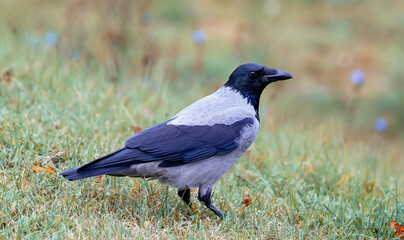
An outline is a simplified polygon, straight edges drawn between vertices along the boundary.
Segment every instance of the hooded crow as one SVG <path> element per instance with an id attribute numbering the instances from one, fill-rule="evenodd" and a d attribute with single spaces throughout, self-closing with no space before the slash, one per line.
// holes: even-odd
<path id="1" fill-rule="evenodd" d="M 178 194 L 187 205 L 191 207 L 190 194 L 190 189 L 199 188 L 198 197 L 200 202 L 215 213 L 219 218 L 223 219 L 223 214 L 211 203 L 211 193 L 214 185 L 233 165 L 250 146 L 256 137 L 259 129 L 259 102 L 261 94 L 267 85 L 276 81 L 289 79 L 293 76 L 285 71 L 269 68 L 260 64 L 246 63 L 235 69 L 225 84 L 214 93 L 195 102 L 181 111 L 169 120 L 144 130 L 127 139 L 123 148 L 79 167 L 69 169 L 59 174 L 70 180 L 76 180 L 101 175 L 138 177 L 158 180 L 162 183 L 178 188 Z"/>

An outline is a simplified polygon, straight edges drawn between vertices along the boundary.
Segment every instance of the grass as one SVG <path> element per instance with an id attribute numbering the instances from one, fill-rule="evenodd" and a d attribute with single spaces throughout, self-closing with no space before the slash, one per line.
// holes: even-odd
<path id="1" fill-rule="evenodd" d="M 392 220 L 403 221 L 402 191 L 395 180 L 389 177 L 389 170 L 383 162 L 387 160 L 376 151 L 372 152 L 353 148 L 344 143 L 336 123 L 332 135 L 326 135 L 326 128 L 308 131 L 303 127 L 289 128 L 265 118 L 259 135 L 251 150 L 219 181 L 214 190 L 214 201 L 227 215 L 222 223 L 206 209 L 201 207 L 202 214 L 194 215 L 178 200 L 175 190 L 156 183 L 134 179 L 109 177 L 70 182 L 55 174 L 43 172 L 33 173 L 31 166 L 51 166 L 59 172 L 64 169 L 79 165 L 121 146 L 124 140 L 133 134 L 131 127 L 135 125 L 144 128 L 166 119 L 188 103 L 179 103 L 182 96 L 169 91 L 167 84 L 152 86 L 138 79 L 113 85 L 106 79 L 102 71 L 90 73 L 78 63 L 62 63 L 51 49 L 40 56 L 27 54 L 13 60 L 13 69 L 24 69 L 16 72 L 12 82 L 1 81 L 1 176 L 1 219 L 1 235 L 6 238 L 133 238 L 137 237 L 237 238 L 388 238 L 392 236 L 391 230 L 385 224 Z M 252 196 L 251 204 L 246 207 L 241 203 L 248 195 Z M 203 96 L 198 89 L 194 89 L 194 97 L 189 102 Z M 365 164 L 370 157 L 375 165 L 373 169 Z M 65 152 L 59 157 L 51 157 L 59 152 Z"/>
<path id="2" fill-rule="evenodd" d="M 83 56 L 79 61 L 71 60 L 63 53 L 64 48 L 40 46 L 34 49 L 24 40 L 22 31 L 14 32 L 3 22 L 0 40 L 0 75 L 10 68 L 12 77 L 10 82 L 3 76 L 0 81 L 0 201 L 0 238 L 29 239 L 45 238 L 58 239 L 120 239 L 124 238 L 255 239 L 391 239 L 395 236 L 389 224 L 392 219 L 404 224 L 403 179 L 400 163 L 395 163 L 396 148 L 381 147 L 379 142 L 386 137 L 385 144 L 401 146 L 400 136 L 370 135 L 377 143 L 347 139 L 346 132 L 350 130 L 341 116 L 325 121 L 320 116 L 327 106 L 323 106 L 321 111 L 310 115 L 318 114 L 318 120 L 310 124 L 297 112 L 304 110 L 290 105 L 292 100 L 308 103 L 313 100 L 304 100 L 305 95 L 289 98 L 278 84 L 267 89 L 261 107 L 261 130 L 253 146 L 215 186 L 212 201 L 226 216 L 222 222 L 196 200 L 196 192 L 192 192 L 192 200 L 200 207 L 193 213 L 179 199 L 175 190 L 155 182 L 128 178 L 103 177 L 71 182 L 58 175 L 61 170 L 80 165 L 121 147 L 125 139 L 132 135 L 135 127 L 146 128 L 167 119 L 192 102 L 212 92 L 227 76 L 233 68 L 231 60 L 221 65 L 217 57 L 230 49 L 214 51 L 207 45 L 206 50 L 207 65 L 199 77 L 186 66 L 192 57 L 179 53 L 177 80 L 168 77 L 162 66 L 171 60 L 165 55 L 147 77 L 131 67 L 131 57 L 142 55 L 133 49 L 128 58 L 117 58 L 121 63 L 119 72 L 113 72 L 109 63 L 98 61 L 97 56 Z M 42 171 L 34 172 L 30 166 L 52 167 L 57 173 Z M 174 22 L 177 15 L 169 12 L 163 12 Z M 44 11 L 57 11 L 55 5 L 48 5 Z M 247 207 L 242 201 L 250 197 L 250 203 Z M 275 89 L 279 95 L 274 97 Z"/>

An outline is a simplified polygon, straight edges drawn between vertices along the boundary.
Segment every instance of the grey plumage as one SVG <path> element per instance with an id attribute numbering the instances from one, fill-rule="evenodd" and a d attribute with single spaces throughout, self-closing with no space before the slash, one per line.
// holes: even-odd
<path id="1" fill-rule="evenodd" d="M 231 74 L 228 82 L 216 92 L 195 102 L 181 111 L 170 120 L 147 129 L 128 139 L 122 149 L 95 160 L 85 165 L 67 170 L 60 174 L 68 179 L 75 180 L 100 175 L 140 177 L 158 180 L 162 183 L 178 188 L 178 194 L 189 206 L 191 203 L 189 197 L 191 188 L 199 188 L 198 199 L 222 219 L 222 214 L 211 202 L 211 192 L 214 185 L 220 178 L 252 144 L 259 130 L 259 98 L 264 88 L 271 82 L 292 78 L 288 73 L 256 64 L 242 64 Z"/>

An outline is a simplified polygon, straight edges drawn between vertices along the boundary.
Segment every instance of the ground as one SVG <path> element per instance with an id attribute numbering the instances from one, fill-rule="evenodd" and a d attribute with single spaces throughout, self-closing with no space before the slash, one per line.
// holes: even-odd
<path id="1" fill-rule="evenodd" d="M 390 225 L 392 220 L 404 225 L 403 183 L 403 132 L 400 94 L 403 88 L 400 81 L 402 70 L 396 62 L 402 62 L 399 23 L 401 2 L 385 3 L 390 13 L 377 11 L 381 7 L 379 1 L 370 1 L 365 5 L 340 1 L 293 3 L 270 7 L 261 5 L 272 27 L 268 30 L 256 13 L 260 8 L 238 3 L 223 16 L 218 13 L 227 6 L 209 1 L 205 3 L 196 1 L 190 8 L 171 8 L 163 4 L 141 4 L 126 11 L 124 6 L 130 2 L 120 0 L 114 9 L 105 1 L 98 5 L 90 1 L 80 6 L 80 1 L 59 2 L 38 1 L 42 9 L 29 2 L 26 8 L 19 8 L 21 2 L 1 1 L 4 7 L 0 12 L 0 121 L 0 203 L 0 234 L 4 238 L 120 239 L 124 238 L 259 239 L 386 239 L 399 235 Z M 265 91 L 260 108 L 261 126 L 259 135 L 251 148 L 218 183 L 213 190 L 213 202 L 225 215 L 223 222 L 197 202 L 196 192 L 190 193 L 197 207 L 191 210 L 181 202 L 175 190 L 155 182 L 128 178 L 100 177 L 71 182 L 58 175 L 62 171 L 85 163 L 121 147 L 126 139 L 135 133 L 167 119 L 192 102 L 212 92 L 225 82 L 233 69 L 245 61 L 253 61 L 288 71 L 296 77 L 291 81 L 275 83 Z M 355 68 L 361 68 L 367 76 L 365 85 L 352 86 L 348 76 Z M 380 115 L 389 121 L 388 130 L 381 132 L 373 130 L 373 119 Z M 193 43 L 191 33 L 194 28 L 206 30 L 207 34 L 204 43 Z M 378 21 L 372 25 L 358 11 L 373 14 Z M 100 25 L 100 15 L 110 20 Z M 389 34 L 390 38 L 383 39 L 379 34 Z M 271 36 L 273 32 L 280 32 L 274 40 Z M 128 20 L 124 16 L 140 16 Z M 287 11 L 289 15 L 277 13 Z"/>

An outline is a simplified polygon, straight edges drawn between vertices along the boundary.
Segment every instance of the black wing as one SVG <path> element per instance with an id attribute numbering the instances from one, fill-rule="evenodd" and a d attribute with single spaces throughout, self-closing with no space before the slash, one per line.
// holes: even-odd
<path id="1" fill-rule="evenodd" d="M 249 118 L 245 118 L 230 125 L 218 124 L 211 126 L 198 126 L 176 125 L 170 125 L 166 123 L 160 124 L 139 133 L 128 139 L 125 144 L 126 148 L 136 149 L 153 157 L 164 161 L 158 166 L 163 167 L 169 167 L 197 161 L 216 155 L 220 155 L 230 153 L 239 146 L 238 142 L 241 131 L 245 126 L 253 124 L 253 119 Z"/>
<path id="2" fill-rule="evenodd" d="M 215 155 L 223 155 L 231 152 L 239 146 L 239 139 L 243 127 L 253 124 L 253 118 L 246 118 L 230 125 L 218 124 L 211 126 L 199 126 L 173 125 L 167 124 L 172 120 L 151 127 L 129 138 L 125 143 L 125 147 L 113 153 L 93 161 L 81 167 L 67 170 L 61 174 L 72 180 L 116 172 L 129 168 L 131 165 L 136 164 L 153 161 L 162 161 L 158 167 L 171 167 L 198 161 L 202 160 Z"/>

